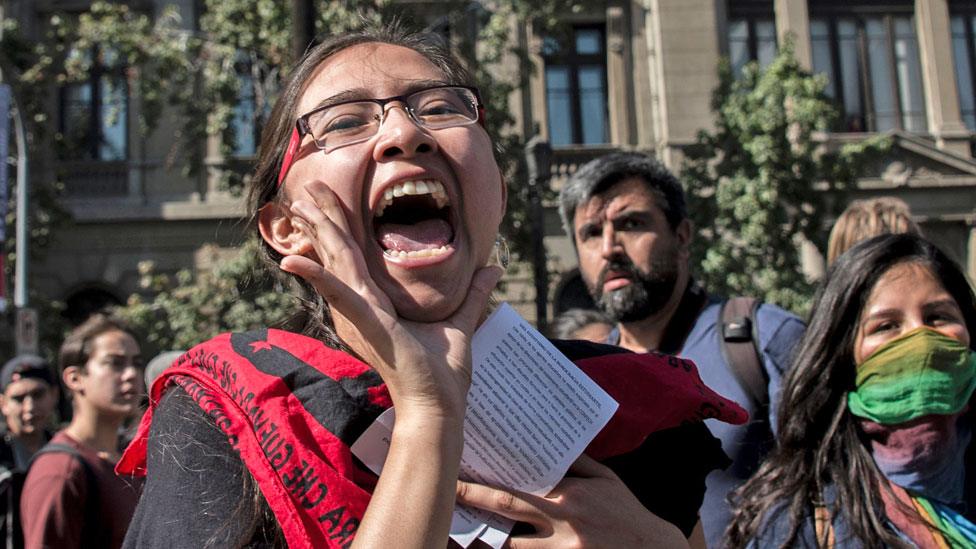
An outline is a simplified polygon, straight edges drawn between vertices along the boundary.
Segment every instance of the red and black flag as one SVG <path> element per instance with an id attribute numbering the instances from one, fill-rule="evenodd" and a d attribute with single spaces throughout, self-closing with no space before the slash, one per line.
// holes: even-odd
<path id="1" fill-rule="evenodd" d="M 148 435 L 155 407 L 169 387 L 181 386 L 224 433 L 252 475 L 278 521 L 289 547 L 348 547 L 363 516 L 377 479 L 351 455 L 350 446 L 392 402 L 385 385 L 373 369 L 355 358 L 302 335 L 271 329 L 237 334 L 223 334 L 186 352 L 154 382 L 150 392 L 150 407 L 141 422 L 138 433 L 117 466 L 117 473 L 145 476 Z M 636 355 L 609 346 L 555 342 L 557 346 L 620 403 L 617 413 L 586 451 L 599 460 L 632 453 L 653 435 L 712 416 L 733 423 L 745 422 L 747 415 L 741 408 L 705 387 L 691 362 L 657 354 Z M 700 497 L 686 514 L 695 519 Z M 702 469 L 722 463 L 709 456 Z M 674 471 L 661 471 L 667 478 L 675 477 Z M 700 470 L 688 473 L 704 478 Z"/>

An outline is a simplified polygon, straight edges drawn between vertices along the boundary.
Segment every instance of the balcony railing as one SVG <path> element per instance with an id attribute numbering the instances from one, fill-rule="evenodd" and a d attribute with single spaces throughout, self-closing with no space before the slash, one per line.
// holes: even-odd
<path id="1" fill-rule="evenodd" d="M 571 146 L 554 148 L 552 155 L 551 172 L 551 188 L 557 191 L 561 189 L 566 180 L 581 166 L 589 161 L 604 155 L 622 150 L 619 146 L 605 145 L 601 146 Z"/>
<path id="2" fill-rule="evenodd" d="M 72 198 L 88 198 L 121 197 L 128 196 L 128 166 L 126 162 L 76 161 L 59 162 L 59 174 L 64 186 L 65 196 Z"/>

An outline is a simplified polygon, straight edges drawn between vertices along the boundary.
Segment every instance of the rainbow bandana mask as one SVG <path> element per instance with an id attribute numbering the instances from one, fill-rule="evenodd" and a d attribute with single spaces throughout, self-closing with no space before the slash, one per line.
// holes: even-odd
<path id="1" fill-rule="evenodd" d="M 912 331 L 881 346 L 856 369 L 856 390 L 848 394 L 848 407 L 854 415 L 885 425 L 899 424 L 931 414 L 952 415 L 964 410 L 976 386 L 976 355 L 960 342 L 937 331 L 924 327 Z"/>

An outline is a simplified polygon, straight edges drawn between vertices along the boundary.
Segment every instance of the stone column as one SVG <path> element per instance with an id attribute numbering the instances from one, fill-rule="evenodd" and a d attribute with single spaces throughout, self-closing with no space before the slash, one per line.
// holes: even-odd
<path id="1" fill-rule="evenodd" d="M 976 216 L 969 219 L 968 228 L 969 226 L 969 234 L 967 250 L 967 256 L 965 259 L 965 267 L 970 281 L 976 281 Z"/>
<path id="2" fill-rule="evenodd" d="M 809 25 L 809 10 L 807 0 L 775 0 L 774 4 L 775 16 L 775 23 L 777 31 L 778 43 L 783 43 L 788 34 L 793 35 L 795 56 L 800 66 L 807 71 L 812 71 L 812 62 L 811 43 Z"/>
<path id="3" fill-rule="evenodd" d="M 647 11 L 645 7 L 637 3 L 632 3 L 630 23 L 631 65 L 633 72 L 633 115 L 634 127 L 632 136 L 634 142 L 639 148 L 647 150 L 652 149 L 655 143 L 656 113 L 656 100 L 652 87 L 650 68 L 651 53 L 648 48 L 647 36 L 645 30 Z"/>
<path id="4" fill-rule="evenodd" d="M 666 165 L 674 169 L 680 167 L 682 147 L 693 144 L 699 130 L 713 128 L 714 116 L 710 109 L 712 92 L 718 84 L 717 69 L 719 57 L 718 26 L 727 22 L 717 20 L 716 0 L 647 0 L 646 29 L 652 94 L 657 100 L 654 106 L 659 113 L 656 145 L 657 153 Z"/>
<path id="5" fill-rule="evenodd" d="M 526 25 L 526 41 L 530 66 L 536 69 L 529 72 L 527 91 L 529 102 L 523 101 L 523 108 L 529 107 L 526 113 L 526 119 L 523 123 L 526 139 L 537 133 L 547 140 L 551 141 L 548 124 L 548 105 L 546 100 L 545 63 L 542 53 L 543 49 L 543 37 L 537 34 L 531 25 Z"/>
<path id="6" fill-rule="evenodd" d="M 222 134 L 212 134 L 207 136 L 204 143 L 196 146 L 202 147 L 204 152 L 202 173 L 197 176 L 197 191 L 191 197 L 191 201 L 206 202 L 212 202 L 223 198 L 227 198 L 229 194 L 226 190 L 222 190 L 223 172 L 232 168 L 222 150 Z"/>
<path id="7" fill-rule="evenodd" d="M 139 116 L 143 108 L 141 95 L 131 89 L 127 89 L 128 96 L 127 100 L 126 117 L 127 144 L 126 171 L 127 199 L 132 203 L 145 204 L 148 198 L 145 191 L 146 167 L 146 137 L 140 127 Z M 141 77 L 135 69 L 130 69 L 137 79 Z"/>
<path id="8" fill-rule="evenodd" d="M 916 31 L 918 38 L 929 131 L 936 139 L 936 146 L 966 158 L 971 156 L 968 139 L 969 133 L 962 123 L 952 55 L 950 25 L 947 0 L 915 0 Z"/>
<path id="9" fill-rule="evenodd" d="M 633 116 L 631 111 L 628 90 L 633 78 L 633 71 L 629 69 L 629 40 L 626 14 L 623 6 L 611 5 L 606 8 L 607 50 L 607 88 L 610 143 L 617 145 L 627 145 L 631 143 L 631 124 Z"/>

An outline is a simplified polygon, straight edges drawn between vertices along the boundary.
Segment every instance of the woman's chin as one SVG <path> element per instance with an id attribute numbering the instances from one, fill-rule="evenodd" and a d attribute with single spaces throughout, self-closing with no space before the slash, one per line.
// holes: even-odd
<path id="1" fill-rule="evenodd" d="M 470 266 L 478 263 L 466 253 L 467 246 L 454 244 L 450 248 L 450 252 L 442 256 L 415 262 L 393 262 L 382 256 L 369 266 L 371 275 L 381 290 L 388 296 L 400 317 L 417 322 L 436 322 L 444 320 L 454 314 L 463 303 L 469 291 L 474 271 Z"/>
<path id="2" fill-rule="evenodd" d="M 409 285 L 402 286 L 387 292 L 400 318 L 417 322 L 437 322 L 445 320 L 454 314 L 462 304 L 467 293 L 459 291 L 455 288 L 446 291 L 424 284 L 414 283 Z"/>

